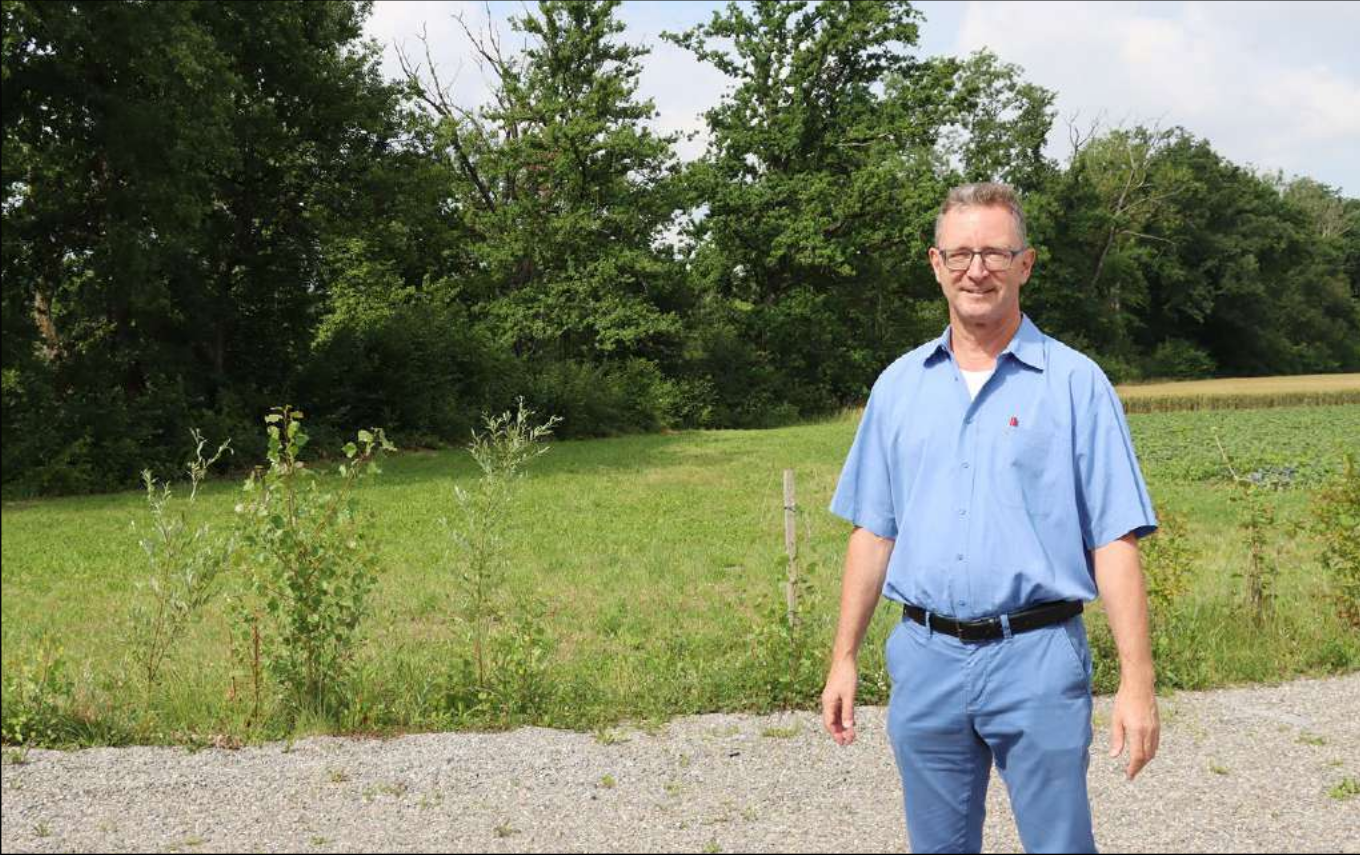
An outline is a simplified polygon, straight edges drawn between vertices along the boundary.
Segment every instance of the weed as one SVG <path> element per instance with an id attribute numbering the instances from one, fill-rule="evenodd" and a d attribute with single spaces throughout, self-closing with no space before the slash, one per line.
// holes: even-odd
<path id="1" fill-rule="evenodd" d="M 793 738 L 802 732 L 802 728 L 796 725 L 792 725 L 784 727 L 775 726 L 764 728 L 761 733 L 762 737 L 781 739 Z"/>
<path id="2" fill-rule="evenodd" d="M 1360 778 L 1348 776 L 1327 792 L 1331 798 L 1341 801 L 1349 800 L 1360 795 Z"/>
<path id="3" fill-rule="evenodd" d="M 215 580 L 229 564 L 234 550 L 234 537 L 215 537 L 208 523 L 193 524 L 198 491 L 210 468 L 229 450 L 229 441 L 222 444 L 210 459 L 202 456 L 206 441 L 196 429 L 190 432 L 195 442 L 195 457 L 186 466 L 190 484 L 187 498 L 178 505 L 173 500 L 171 483 L 158 483 L 148 468 L 142 474 L 151 521 L 149 534 L 138 541 L 149 563 L 150 576 L 140 584 L 129 613 L 130 643 L 147 689 L 155 685 L 169 652 L 185 632 L 191 620 L 213 598 Z"/>

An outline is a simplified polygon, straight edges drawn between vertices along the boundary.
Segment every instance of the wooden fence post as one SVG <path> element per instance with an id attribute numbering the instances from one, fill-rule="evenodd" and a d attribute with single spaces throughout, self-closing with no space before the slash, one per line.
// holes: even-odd
<path id="1" fill-rule="evenodd" d="M 787 619 L 790 629 L 794 629 L 796 622 L 797 594 L 796 590 L 797 576 L 797 528 L 794 471 L 786 468 L 783 473 L 784 514 L 785 530 L 785 543 L 788 560 L 788 573 L 786 586 Z"/>

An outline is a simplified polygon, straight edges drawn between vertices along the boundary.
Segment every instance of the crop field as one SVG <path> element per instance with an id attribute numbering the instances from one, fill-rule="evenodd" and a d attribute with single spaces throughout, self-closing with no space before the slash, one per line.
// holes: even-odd
<path id="1" fill-rule="evenodd" d="M 1128 413 L 1212 409 L 1228 409 L 1360 403 L 1360 374 L 1328 374 L 1190 381 L 1122 385 L 1117 389 Z"/>

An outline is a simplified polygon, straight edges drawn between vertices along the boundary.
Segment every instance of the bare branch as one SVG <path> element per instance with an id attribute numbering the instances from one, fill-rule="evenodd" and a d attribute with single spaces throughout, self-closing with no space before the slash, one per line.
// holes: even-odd
<path id="1" fill-rule="evenodd" d="M 484 138 L 485 134 L 473 113 L 456 105 L 450 94 L 451 86 L 444 86 L 438 75 L 437 68 L 432 56 L 426 27 L 422 24 L 420 36 L 432 85 L 427 86 L 421 75 L 421 66 L 412 62 L 400 46 L 396 46 L 399 64 L 405 77 L 411 85 L 416 97 L 442 118 L 449 133 L 449 142 L 459 166 L 467 178 L 474 184 L 485 207 L 493 213 L 496 209 L 494 198 L 468 154 L 460 134 L 460 125 L 465 122 Z"/>
<path id="2" fill-rule="evenodd" d="M 1170 239 L 1143 233 L 1127 229 L 1121 229 L 1120 234 L 1157 241 L 1173 245 L 1175 245 L 1175 241 Z"/>
<path id="3" fill-rule="evenodd" d="M 1072 159 L 1076 158 L 1089 144 L 1097 135 L 1101 127 L 1101 119 L 1099 115 L 1091 121 L 1089 130 L 1083 131 L 1078 124 L 1081 110 L 1077 110 L 1065 120 L 1068 127 L 1069 140 L 1072 150 Z"/>

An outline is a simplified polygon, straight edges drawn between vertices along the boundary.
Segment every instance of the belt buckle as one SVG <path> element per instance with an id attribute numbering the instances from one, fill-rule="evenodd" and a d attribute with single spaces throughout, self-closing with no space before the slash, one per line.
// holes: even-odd
<path id="1" fill-rule="evenodd" d="M 991 631 L 994 626 L 1000 626 L 997 617 L 988 617 L 976 621 L 965 623 L 961 622 L 959 626 L 960 634 L 959 638 L 963 641 L 982 641 L 992 637 Z"/>

